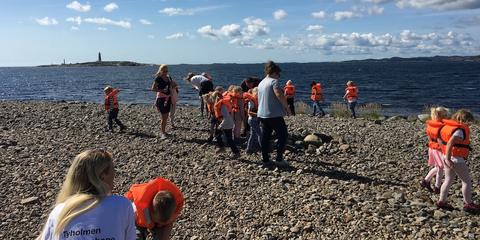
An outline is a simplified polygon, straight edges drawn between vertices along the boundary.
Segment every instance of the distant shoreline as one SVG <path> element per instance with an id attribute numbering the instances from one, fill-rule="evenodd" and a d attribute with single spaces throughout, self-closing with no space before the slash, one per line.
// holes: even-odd
<path id="1" fill-rule="evenodd" d="M 88 62 L 80 63 L 60 64 L 40 65 L 36 67 L 103 67 L 122 66 L 153 66 L 156 64 L 147 64 L 128 61 L 100 61 L 102 62 L 96 61 L 98 62 Z"/>

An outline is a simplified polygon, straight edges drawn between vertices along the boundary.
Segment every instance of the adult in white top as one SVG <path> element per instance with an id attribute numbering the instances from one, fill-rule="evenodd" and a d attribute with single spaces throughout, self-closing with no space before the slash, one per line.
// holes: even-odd
<path id="1" fill-rule="evenodd" d="M 56 205 L 49 217 L 40 237 L 41 240 L 103 239 L 134 240 L 136 236 L 134 211 L 130 201 L 123 197 L 110 194 L 113 188 L 114 174 L 112 155 L 108 152 L 101 150 L 88 150 L 77 155 L 68 171 L 60 192 L 57 197 Z"/>
<path id="2" fill-rule="evenodd" d="M 197 75 L 193 73 L 188 73 L 188 74 L 185 78 L 185 80 L 189 82 L 192 86 L 192 87 L 198 91 L 200 104 L 201 116 L 204 116 L 204 109 L 206 109 L 206 104 L 203 100 L 202 94 L 203 95 L 215 90 L 212 82 L 212 78 L 210 74 L 204 72 L 203 74 Z"/>

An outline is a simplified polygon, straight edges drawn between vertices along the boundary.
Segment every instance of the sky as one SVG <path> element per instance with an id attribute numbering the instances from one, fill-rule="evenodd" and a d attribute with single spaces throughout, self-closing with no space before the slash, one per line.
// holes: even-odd
<path id="1" fill-rule="evenodd" d="M 119 0 L 113 1 L 93 0 L 89 1 L 53 0 L 0 0 L 0 66 L 32 66 L 44 64 L 72 63 L 94 61 L 100 51 L 104 60 L 125 60 L 146 63 L 161 64 L 260 63 L 269 60 L 280 62 L 323 62 L 373 58 L 430 56 L 439 55 L 480 55 L 480 0 L 237 0 Z"/>

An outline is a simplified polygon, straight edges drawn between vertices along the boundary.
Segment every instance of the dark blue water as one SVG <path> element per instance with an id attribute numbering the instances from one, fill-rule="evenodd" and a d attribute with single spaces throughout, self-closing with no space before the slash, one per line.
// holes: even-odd
<path id="1" fill-rule="evenodd" d="M 281 82 L 291 79 L 297 87 L 297 100 L 308 101 L 310 90 L 309 84 L 313 81 L 321 81 L 326 99 L 326 106 L 335 101 L 342 101 L 346 81 L 353 80 L 358 84 L 360 91 L 360 103 L 379 103 L 383 105 L 383 112 L 387 114 L 413 114 L 422 112 L 426 105 L 442 105 L 452 108 L 467 108 L 478 114 L 480 110 L 480 63 L 468 62 L 413 62 L 401 63 L 344 62 L 340 63 L 288 63 L 280 64 L 282 69 Z M 147 66 L 143 67 L 100 67 L 42 68 L 32 67 L 10 68 L 0 68 L 0 100 L 40 100 L 57 101 L 61 100 L 72 101 L 102 102 L 104 86 L 109 85 L 122 89 L 119 98 L 122 103 L 152 103 L 155 97 L 154 93 L 149 90 L 157 67 Z M 189 72 L 209 72 L 213 76 L 215 84 L 227 87 L 232 84 L 240 85 L 241 81 L 248 76 L 263 77 L 263 64 L 210 64 L 206 65 L 169 65 L 170 74 L 180 85 L 180 104 L 197 105 L 197 93 L 182 79 Z"/>

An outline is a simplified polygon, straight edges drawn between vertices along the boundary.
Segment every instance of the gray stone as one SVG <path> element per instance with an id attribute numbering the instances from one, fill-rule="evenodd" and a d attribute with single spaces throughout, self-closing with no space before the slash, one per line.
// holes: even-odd
<path id="1" fill-rule="evenodd" d="M 430 119 L 430 115 L 428 114 L 420 114 L 417 116 L 418 118 L 421 122 L 425 122 Z"/>
<path id="2" fill-rule="evenodd" d="M 28 197 L 30 198 L 26 198 L 21 200 L 21 204 L 27 204 L 32 203 L 38 200 L 38 197 Z"/>

